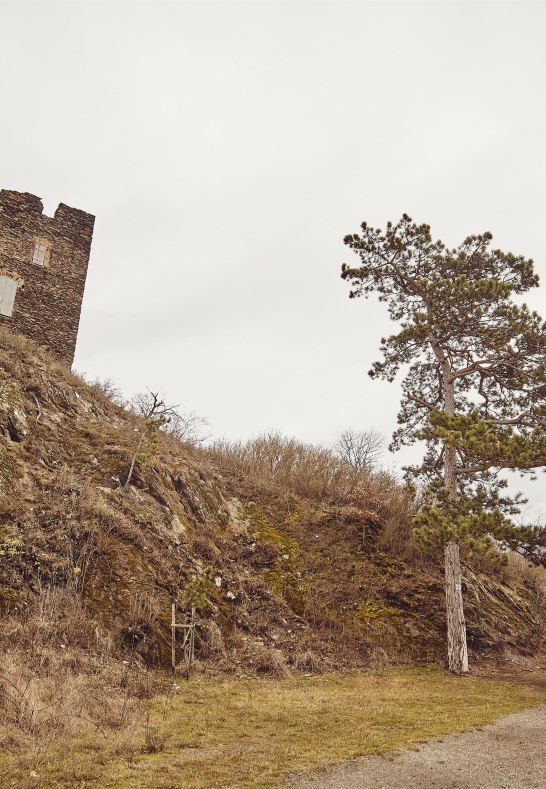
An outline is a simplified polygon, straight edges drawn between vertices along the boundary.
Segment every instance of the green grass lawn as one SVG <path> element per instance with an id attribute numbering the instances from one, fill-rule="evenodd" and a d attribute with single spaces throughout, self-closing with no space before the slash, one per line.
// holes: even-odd
<path id="1" fill-rule="evenodd" d="M 28 755 L 8 755 L 0 765 L 1 786 L 43 789 L 113 787 L 120 789 L 201 789 L 212 787 L 251 787 L 255 789 L 278 786 L 288 771 L 322 768 L 349 759 L 418 743 L 432 737 L 484 725 L 505 714 L 546 701 L 546 693 L 536 688 L 509 682 L 475 678 L 458 678 L 436 669 L 404 669 L 379 674 L 361 673 L 350 675 L 297 676 L 286 680 L 195 678 L 189 683 L 178 681 L 180 688 L 167 698 L 150 702 L 148 723 L 145 713 L 132 732 L 121 732 L 106 739 L 99 734 L 53 745 L 48 755 L 41 752 L 34 765 Z"/>

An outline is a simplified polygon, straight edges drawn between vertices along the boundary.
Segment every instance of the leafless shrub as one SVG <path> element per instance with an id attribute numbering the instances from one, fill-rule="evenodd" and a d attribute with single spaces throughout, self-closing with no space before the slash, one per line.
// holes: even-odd
<path id="1" fill-rule="evenodd" d="M 163 417 L 166 423 L 175 413 L 179 406 L 175 405 L 169 405 L 158 392 L 152 392 L 150 389 L 145 391 L 137 393 L 131 397 L 127 404 L 128 409 L 145 419 L 158 418 Z"/>
<path id="2" fill-rule="evenodd" d="M 274 647 L 269 647 L 263 644 L 258 644 L 253 645 L 252 654 L 248 661 L 253 668 L 257 673 L 266 674 L 277 677 L 282 678 L 289 676 L 289 669 L 284 655 L 282 651 Z"/>
<path id="3" fill-rule="evenodd" d="M 25 653 L 28 659 L 37 670 L 48 665 L 51 659 L 50 648 L 67 662 L 68 649 L 75 649 L 71 660 L 75 660 L 77 655 L 81 657 L 84 650 L 92 650 L 95 655 L 109 657 L 112 651 L 111 635 L 102 629 L 94 618 L 90 616 L 81 597 L 67 585 L 48 585 L 41 588 L 33 606 L 16 616 L 4 617 L 0 625 L 0 654 L 13 645 Z"/>
<path id="4" fill-rule="evenodd" d="M 130 655 L 141 654 L 147 655 L 150 647 L 154 630 L 161 615 L 160 605 L 152 594 L 134 594 L 129 599 L 124 625 L 120 629 L 121 640 Z"/>
<path id="5" fill-rule="evenodd" d="M 124 399 L 121 390 L 113 378 L 106 378 L 102 379 L 98 377 L 88 382 L 90 386 L 97 390 L 99 390 L 110 400 L 117 405 L 123 405 Z"/>
<path id="6" fill-rule="evenodd" d="M 322 668 L 322 664 L 318 655 L 314 652 L 310 650 L 304 651 L 296 651 L 291 658 L 291 663 L 298 671 L 307 672 L 313 672 L 318 671 Z"/>
<path id="7" fill-rule="evenodd" d="M 100 739 L 102 752 L 125 753 L 140 750 L 145 700 L 165 690 L 165 680 L 162 674 L 149 672 L 134 659 L 125 660 L 112 658 L 111 641 L 89 614 L 77 591 L 70 587 L 50 586 L 43 587 L 35 603 L 23 616 L 3 617 L 0 628 L 0 743 L 5 750 L 19 751 L 27 755 L 29 764 L 33 767 L 43 760 L 56 742 L 71 737 L 88 737 Z M 145 744 L 147 748 L 161 749 L 160 736 L 149 728 Z M 137 601 L 135 605 L 135 615 L 143 612 Z"/>
<path id="8" fill-rule="evenodd" d="M 382 454 L 385 444 L 384 438 L 379 432 L 372 428 L 361 431 L 347 429 L 342 432 L 338 440 L 334 443 L 333 448 L 334 452 L 344 461 L 358 470 L 367 469 L 371 469 L 376 465 Z"/>
<path id="9" fill-rule="evenodd" d="M 185 412 L 176 404 L 169 405 L 160 393 L 148 390 L 135 394 L 127 403 L 127 408 L 147 420 L 154 419 L 161 422 L 160 427 L 166 432 L 178 439 L 182 444 L 198 445 L 204 442 L 209 437 L 207 433 L 208 423 L 205 418 L 193 412 Z"/>
<path id="10" fill-rule="evenodd" d="M 150 723 L 149 711 L 146 716 L 145 729 L 145 740 L 143 750 L 142 748 L 143 753 L 153 754 L 164 750 L 165 744 L 167 739 L 165 734 L 160 732 L 159 728 Z"/>
<path id="11" fill-rule="evenodd" d="M 218 462 L 258 483 L 285 490 L 304 496 L 326 500 L 346 500 L 359 486 L 368 485 L 370 477 L 367 470 L 357 468 L 338 457 L 328 448 L 303 443 L 291 438 L 286 438 L 276 432 L 262 435 L 243 443 L 220 440 L 211 444 L 207 451 Z"/>
<path id="12" fill-rule="evenodd" d="M 200 621 L 198 632 L 198 653 L 200 658 L 219 657 L 225 654 L 225 650 L 224 639 L 221 631 L 217 624 L 212 620 Z"/>
<path id="13" fill-rule="evenodd" d="M 510 551 L 503 555 L 504 560 L 500 565 L 496 563 L 495 569 L 503 581 L 516 586 L 522 583 L 526 586 L 529 596 L 546 598 L 546 569 L 540 566 L 530 565 L 526 558 L 518 553 Z M 484 560 L 492 561 L 487 555 Z"/>
<path id="14" fill-rule="evenodd" d="M 187 445 L 197 445 L 206 438 L 202 432 L 202 427 L 206 424 L 206 420 L 194 414 L 185 414 L 179 410 L 179 406 L 168 404 L 158 392 L 147 391 L 135 394 L 126 405 L 134 413 L 143 418 L 140 426 L 136 428 L 137 438 L 136 445 L 131 457 L 130 467 L 123 485 L 127 488 L 131 482 L 137 461 L 145 466 L 153 464 L 160 449 L 159 431 L 167 432 L 178 441 Z"/>
<path id="15" fill-rule="evenodd" d="M 159 448 L 159 441 L 158 432 L 168 424 L 176 413 L 177 406 L 168 405 L 159 394 L 147 390 L 146 392 L 135 394 L 127 406 L 136 414 L 143 418 L 139 428 L 136 428 L 137 436 L 136 446 L 132 454 L 129 470 L 124 483 L 125 488 L 130 486 L 137 461 L 146 466 L 152 465 L 156 458 Z"/>
<path id="16" fill-rule="evenodd" d="M 243 442 L 216 441 L 205 450 L 221 467 L 255 484 L 269 488 L 288 499 L 292 495 L 333 505 L 341 518 L 348 524 L 354 522 L 361 545 L 365 546 L 371 538 L 382 549 L 406 558 L 419 553 L 412 541 L 412 517 L 415 506 L 413 493 L 400 485 L 393 475 L 385 471 L 372 471 L 365 466 L 360 467 L 343 459 L 331 449 L 302 443 L 274 432 Z"/>
<path id="17" fill-rule="evenodd" d="M 202 445 L 210 436 L 208 432 L 209 425 L 207 419 L 193 412 L 186 413 L 182 412 L 177 412 L 172 418 L 170 422 L 165 428 L 166 431 L 183 444 L 188 444 L 194 446 Z"/>
<path id="18" fill-rule="evenodd" d="M 429 557 L 425 557 L 412 539 L 413 523 L 413 516 L 417 510 L 417 503 L 412 492 L 406 489 L 394 480 L 390 475 L 381 473 L 375 479 L 382 492 L 379 511 L 381 522 L 381 528 L 377 536 L 376 546 L 382 550 L 407 559 L 419 555 L 424 561 L 430 561 Z"/>

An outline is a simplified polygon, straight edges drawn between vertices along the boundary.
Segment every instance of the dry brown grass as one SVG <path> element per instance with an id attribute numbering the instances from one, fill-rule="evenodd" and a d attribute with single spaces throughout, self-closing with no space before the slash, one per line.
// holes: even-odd
<path id="1" fill-rule="evenodd" d="M 13 615 L 2 620 L 0 634 L 0 751 L 11 754 L 24 771 L 40 769 L 53 750 L 80 737 L 89 737 L 96 743 L 104 758 L 144 749 L 158 751 L 160 739 L 151 724 L 142 735 L 142 724 L 146 717 L 146 701 L 169 685 L 169 680 L 161 674 L 150 672 L 134 654 L 127 653 L 126 659 L 117 658 L 111 636 L 90 614 L 76 586 L 44 587 L 32 607 L 19 616 Z"/>
<path id="2" fill-rule="evenodd" d="M 196 789 L 251 787 L 266 789 L 280 784 L 288 771 L 314 769 L 359 756 L 379 753 L 441 735 L 482 725 L 510 712 L 544 701 L 545 693 L 534 687 L 480 679 L 457 678 L 436 670 L 410 670 L 374 674 L 328 675 L 274 679 L 198 679 L 189 683 L 175 682 L 168 693 L 149 702 L 147 713 L 121 733 L 109 728 L 107 739 L 87 731 L 76 738 L 69 732 L 40 755 L 15 752 L 0 759 L 0 778 L 16 789 L 67 789 L 71 787 L 134 789 Z"/>

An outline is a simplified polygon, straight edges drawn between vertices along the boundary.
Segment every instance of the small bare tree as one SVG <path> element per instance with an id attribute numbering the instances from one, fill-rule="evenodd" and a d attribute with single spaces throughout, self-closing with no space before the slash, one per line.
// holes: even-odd
<path id="1" fill-rule="evenodd" d="M 138 443 L 132 456 L 130 466 L 124 486 L 129 486 L 133 476 L 135 464 L 140 457 L 145 458 L 151 454 L 152 446 L 155 442 L 153 438 L 159 429 L 166 426 L 177 413 L 177 405 L 168 406 L 159 394 L 148 390 L 145 392 L 136 394 L 129 403 L 129 408 L 135 413 L 144 418 L 144 426 L 140 433 Z"/>
<path id="2" fill-rule="evenodd" d="M 383 451 L 385 442 L 383 436 L 373 428 L 370 428 L 362 431 L 358 431 L 351 429 L 347 429 L 342 432 L 337 442 L 333 445 L 333 449 L 340 458 L 358 470 L 369 469 L 376 465 Z"/>
<path id="3" fill-rule="evenodd" d="M 146 391 L 135 394 L 128 402 L 129 409 L 145 419 L 164 417 L 163 424 L 168 423 L 178 412 L 179 405 L 168 405 L 160 394 L 147 389 Z"/>
<path id="4" fill-rule="evenodd" d="M 143 460 L 150 459 L 154 454 L 157 448 L 157 431 L 162 430 L 169 433 L 183 443 L 196 445 L 206 440 L 204 430 L 208 424 L 206 419 L 197 415 L 193 412 L 186 414 L 179 410 L 179 405 L 168 405 L 160 394 L 147 390 L 133 396 L 127 405 L 130 410 L 144 418 L 144 427 L 140 433 L 138 442 L 132 457 L 128 474 L 124 484 L 125 487 L 129 485 L 133 476 L 135 464 L 139 458 Z"/>

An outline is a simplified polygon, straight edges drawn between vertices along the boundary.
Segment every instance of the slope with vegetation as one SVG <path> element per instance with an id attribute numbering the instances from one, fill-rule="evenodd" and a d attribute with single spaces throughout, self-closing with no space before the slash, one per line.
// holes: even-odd
<path id="1" fill-rule="evenodd" d="M 147 669 L 169 665 L 171 600 L 198 607 L 197 655 L 199 665 L 209 670 L 287 674 L 291 667 L 305 671 L 377 665 L 386 661 L 417 662 L 440 660 L 445 632 L 440 558 L 421 553 L 411 542 L 413 504 L 408 494 L 387 474 L 356 468 L 325 450 L 271 435 L 237 445 L 218 442 L 205 450 L 186 444 L 112 401 L 101 388 L 75 376 L 26 339 L 2 330 L 0 337 L 0 649 L 0 692 L 6 713 L 0 737 L 35 737 L 41 730 L 122 727 L 138 699 L 153 694 L 160 674 Z M 538 571 L 497 555 L 474 557 L 465 555 L 470 649 L 532 653 L 542 646 L 544 630 L 543 601 Z M 130 484 L 124 484 L 132 464 Z"/>

